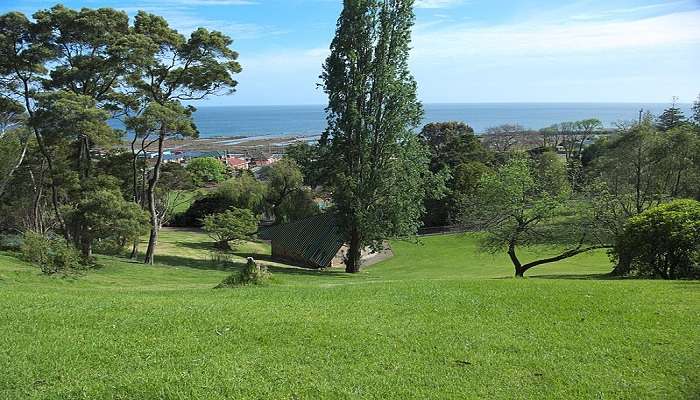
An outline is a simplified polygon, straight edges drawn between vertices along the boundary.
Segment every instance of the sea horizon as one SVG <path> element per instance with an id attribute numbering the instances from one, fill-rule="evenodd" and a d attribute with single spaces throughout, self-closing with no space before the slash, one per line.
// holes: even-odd
<path id="1" fill-rule="evenodd" d="M 556 123 L 592 118 L 600 119 L 605 128 L 613 128 L 616 123 L 623 121 L 636 121 L 639 116 L 639 110 L 643 109 L 657 116 L 671 103 L 603 102 L 481 102 L 479 103 L 424 103 L 424 117 L 419 128 L 430 122 L 461 121 L 472 127 L 477 134 L 483 133 L 490 127 L 506 124 L 518 124 L 533 131 Z M 325 104 L 316 104 L 288 105 L 198 105 L 193 117 L 201 138 L 218 137 L 243 137 L 247 138 L 292 136 L 313 138 L 321 134 L 326 127 Z M 688 116 L 691 106 L 688 102 L 675 104 Z"/>

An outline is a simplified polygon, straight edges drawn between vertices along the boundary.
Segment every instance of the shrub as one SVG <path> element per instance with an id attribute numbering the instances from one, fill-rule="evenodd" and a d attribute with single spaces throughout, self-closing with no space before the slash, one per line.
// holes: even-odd
<path id="1" fill-rule="evenodd" d="M 22 257 L 24 260 L 39 266 L 44 274 L 49 275 L 60 273 L 67 273 L 81 268 L 81 258 L 77 250 L 71 245 L 60 238 L 42 235 L 34 232 L 28 231 L 23 235 L 23 242 L 21 246 Z"/>
<path id="2" fill-rule="evenodd" d="M 227 277 L 218 285 L 214 288 L 230 288 L 249 284 L 258 285 L 264 285 L 270 280 L 271 274 L 264 265 L 261 265 L 255 262 L 253 258 L 249 257 L 243 271 L 233 273 Z"/>
<path id="3" fill-rule="evenodd" d="M 611 253 L 613 260 L 618 262 L 616 270 L 624 274 L 645 277 L 658 277 L 666 279 L 690 278 L 700 276 L 700 202 L 687 199 L 673 201 L 647 210 L 640 214 L 631 218 L 627 223 L 623 234 L 619 237 L 615 246 Z"/>
<path id="4" fill-rule="evenodd" d="M 224 249 L 230 248 L 228 242 L 239 242 L 251 236 L 257 231 L 258 225 L 258 217 L 253 214 L 249 209 L 243 209 L 234 208 L 217 214 L 209 215 L 204 218 L 204 229 L 210 237 L 216 241 L 219 248 Z"/>
<path id="5" fill-rule="evenodd" d="M 0 250 L 9 251 L 20 251 L 22 244 L 23 240 L 21 235 L 13 234 L 4 234 L 0 236 Z"/>

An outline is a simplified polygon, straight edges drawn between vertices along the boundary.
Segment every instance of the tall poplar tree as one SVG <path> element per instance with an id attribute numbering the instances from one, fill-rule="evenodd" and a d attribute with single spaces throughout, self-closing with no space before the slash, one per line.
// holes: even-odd
<path id="1" fill-rule="evenodd" d="M 359 272 L 362 249 L 368 246 L 378 249 L 385 238 L 415 234 L 424 210 L 423 201 L 431 185 L 426 183 L 432 176 L 428 168 L 429 154 L 412 131 L 421 122 L 422 108 L 416 97 L 416 83 L 409 71 L 408 64 L 411 29 L 414 23 L 413 0 L 345 0 L 342 12 L 338 20 L 336 33 L 330 47 L 331 53 L 325 62 L 321 76 L 329 101 L 326 111 L 328 126 L 320 144 L 328 148 L 324 155 L 330 178 L 328 183 L 332 193 L 341 232 L 350 247 L 346 259 L 346 272 Z"/>

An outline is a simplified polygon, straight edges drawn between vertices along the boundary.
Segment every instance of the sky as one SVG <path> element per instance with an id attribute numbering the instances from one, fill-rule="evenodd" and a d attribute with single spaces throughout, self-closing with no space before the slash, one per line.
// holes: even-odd
<path id="1" fill-rule="evenodd" d="M 416 0 L 416 24 L 414 28 L 410 66 L 418 84 L 419 99 L 427 103 L 519 102 L 647 102 L 670 103 L 674 95 L 682 102 L 693 102 L 700 92 L 700 0 Z M 126 11 L 132 16 L 140 9 L 163 16 L 181 33 L 188 33 L 200 26 L 226 33 L 234 39 L 233 49 L 239 52 L 243 71 L 236 76 L 239 83 L 236 94 L 208 99 L 204 105 L 284 105 L 325 104 L 326 98 L 318 86 L 322 62 L 328 54 L 342 0 L 64 0 L 63 4 L 70 7 L 112 7 Z M 53 5 L 57 1 L 35 0 L 0 0 L 0 12 L 20 11 L 28 15 Z"/>

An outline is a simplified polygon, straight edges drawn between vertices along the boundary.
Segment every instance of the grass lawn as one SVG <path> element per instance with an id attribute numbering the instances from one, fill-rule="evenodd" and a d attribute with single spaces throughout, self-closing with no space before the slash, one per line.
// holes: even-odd
<path id="1" fill-rule="evenodd" d="M 273 283 L 267 286 L 212 290 L 229 272 L 208 261 L 211 242 L 204 234 L 182 230 L 166 230 L 161 237 L 156 266 L 147 266 L 112 257 L 100 257 L 101 268 L 78 278 L 43 277 L 37 267 L 23 263 L 7 252 L 0 254 L 0 399 L 294 399 L 343 398 L 402 399 L 414 398 L 565 399 L 700 399 L 700 281 L 677 282 L 603 279 L 610 266 L 605 253 L 593 253 L 529 271 L 530 279 L 514 279 L 507 257 L 478 254 L 474 235 L 424 237 L 420 243 L 394 242 L 395 257 L 352 276 L 339 271 L 317 272 L 272 263 Z M 241 257 L 251 254 L 265 261 L 270 251 L 265 244 L 248 243 L 236 252 Z"/>

